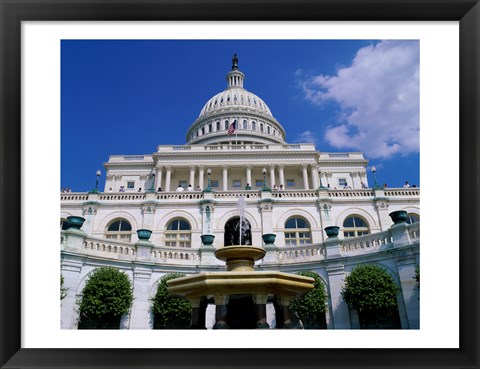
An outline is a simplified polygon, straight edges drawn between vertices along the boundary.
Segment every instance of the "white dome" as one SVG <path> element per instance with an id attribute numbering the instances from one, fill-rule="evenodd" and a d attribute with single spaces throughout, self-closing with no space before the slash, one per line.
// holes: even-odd
<path id="1" fill-rule="evenodd" d="M 238 88 L 228 88 L 212 97 L 204 106 L 201 111 L 199 117 L 218 112 L 232 109 L 233 110 L 241 109 L 243 111 L 249 111 L 273 117 L 269 108 L 263 100 L 256 95 L 243 88 Z"/>

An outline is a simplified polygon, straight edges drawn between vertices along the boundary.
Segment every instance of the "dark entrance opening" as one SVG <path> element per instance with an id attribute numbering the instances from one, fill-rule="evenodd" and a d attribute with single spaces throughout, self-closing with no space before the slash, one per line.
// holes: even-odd
<path id="1" fill-rule="evenodd" d="M 230 329 L 255 329 L 257 320 L 256 316 L 255 305 L 252 296 L 248 295 L 231 295 L 227 307 L 227 323 Z"/>
<path id="2" fill-rule="evenodd" d="M 224 229 L 224 246 L 241 245 L 252 245 L 251 232 L 251 226 L 249 222 L 244 217 L 242 223 L 242 236 L 240 240 L 240 217 L 237 216 L 230 219 L 226 222 Z"/>

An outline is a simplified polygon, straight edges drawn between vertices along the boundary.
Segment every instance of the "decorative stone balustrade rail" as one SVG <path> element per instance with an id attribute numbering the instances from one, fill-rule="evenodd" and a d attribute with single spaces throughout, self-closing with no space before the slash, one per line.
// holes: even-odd
<path id="1" fill-rule="evenodd" d="M 103 202 L 114 201 L 136 201 L 141 202 L 147 200 L 147 193 L 123 193 L 125 192 L 111 193 L 103 192 L 99 194 L 77 193 L 68 192 L 66 193 L 61 193 L 60 200 L 65 203 L 82 203 L 88 201 L 99 201 Z M 373 199 L 375 196 L 373 189 L 329 189 L 327 192 L 329 198 L 333 199 Z M 318 190 L 273 190 L 271 194 L 272 199 L 277 200 L 284 200 L 304 198 L 315 199 L 320 195 Z M 199 191 L 187 192 L 154 192 L 154 200 L 200 200 L 204 198 L 204 194 Z M 230 191 L 214 191 L 213 195 L 216 200 L 228 199 L 237 199 L 242 195 L 247 199 L 260 199 L 262 196 L 260 190 L 232 190 Z M 420 194 L 420 189 L 407 189 L 399 188 L 399 189 L 384 190 L 384 196 L 388 198 L 405 197 L 419 198 Z"/>
<path id="2" fill-rule="evenodd" d="M 217 145 L 197 145 L 162 145 L 157 147 L 157 152 L 161 153 L 164 152 L 169 152 L 173 151 L 178 152 L 186 151 L 191 152 L 219 151 L 246 150 L 250 151 L 254 150 L 271 151 L 290 151 L 294 150 L 299 151 L 315 151 L 315 146 L 312 144 L 239 144 Z M 350 153 L 342 153 L 341 158 L 349 158 Z M 353 152 L 351 158 L 357 158 L 358 154 Z M 335 154 L 328 158 L 336 158 Z M 110 157 L 110 161 L 112 161 L 114 157 Z M 124 159 L 124 156 L 119 157 Z"/>
<path id="3" fill-rule="evenodd" d="M 307 259 L 316 260 L 320 260 L 325 259 L 326 253 L 326 249 L 324 244 L 309 244 L 311 245 L 293 246 L 289 246 L 283 247 L 278 249 L 277 254 L 278 260 L 285 261 L 285 260 L 297 262 L 300 261 L 304 261 Z"/>
<path id="4" fill-rule="evenodd" d="M 340 256 L 354 256 L 376 252 L 395 247 L 395 240 L 391 230 L 385 231 L 353 238 L 338 239 Z M 80 251 L 86 255 L 113 259 L 133 261 L 137 259 L 137 248 L 136 244 L 98 238 L 85 237 Z M 308 261 L 323 261 L 329 258 L 329 250 L 324 243 L 294 246 L 280 247 L 274 252 L 275 257 L 269 262 L 285 264 L 291 264 Z M 161 247 L 154 245 L 150 253 L 149 262 L 164 264 L 173 264 L 189 266 L 201 265 L 200 250 L 196 249 Z M 420 237 L 420 222 L 405 226 L 411 245 L 418 245 Z M 68 242 L 68 237 L 64 237 L 68 231 L 61 231 L 61 241 L 62 249 L 69 251 Z"/>

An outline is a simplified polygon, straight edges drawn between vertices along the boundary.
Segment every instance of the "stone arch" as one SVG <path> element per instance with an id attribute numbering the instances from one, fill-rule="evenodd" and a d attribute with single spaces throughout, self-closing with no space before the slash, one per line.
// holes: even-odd
<path id="1" fill-rule="evenodd" d="M 121 211 L 116 211 L 111 213 L 110 213 L 100 220 L 98 224 L 97 229 L 96 231 L 100 232 L 103 234 L 106 230 L 108 225 L 114 220 L 118 218 L 122 218 L 127 220 L 130 224 L 132 228 L 132 232 L 140 228 L 136 218 L 129 213 Z"/>
<path id="2" fill-rule="evenodd" d="M 364 219 L 368 224 L 370 229 L 373 227 L 379 227 L 379 225 L 375 218 L 372 217 L 370 213 L 360 208 L 353 207 L 345 210 L 338 215 L 335 220 L 334 225 L 338 226 L 341 228 L 343 227 L 343 223 L 347 217 L 356 215 Z"/>
<path id="3" fill-rule="evenodd" d="M 240 229 L 239 231 L 240 217 L 238 216 L 234 216 L 227 220 L 224 226 L 224 246 L 239 245 L 239 244 L 246 245 L 252 245 L 252 238 L 251 225 L 248 219 L 243 219 L 242 237 L 240 237 Z"/>
<path id="4" fill-rule="evenodd" d="M 216 228 L 220 228 L 224 229 L 226 222 L 231 218 L 240 216 L 240 215 L 239 211 L 235 209 L 223 214 L 216 224 Z M 259 229 L 260 226 L 257 221 L 256 218 L 247 211 L 245 211 L 243 217 L 250 223 L 252 232 L 253 231 Z"/>
<path id="5" fill-rule="evenodd" d="M 154 229 L 164 231 L 170 221 L 176 218 L 182 218 L 189 222 L 192 230 L 198 230 L 200 229 L 199 225 L 197 221 L 189 212 L 181 210 L 174 210 L 162 216 L 158 222 L 154 225 Z"/>
<path id="6" fill-rule="evenodd" d="M 276 224 L 275 227 L 282 230 L 284 229 L 286 221 L 290 218 L 296 216 L 301 217 L 308 221 L 311 229 L 319 227 L 319 225 L 317 219 L 310 213 L 302 209 L 291 209 L 279 216 Z"/>

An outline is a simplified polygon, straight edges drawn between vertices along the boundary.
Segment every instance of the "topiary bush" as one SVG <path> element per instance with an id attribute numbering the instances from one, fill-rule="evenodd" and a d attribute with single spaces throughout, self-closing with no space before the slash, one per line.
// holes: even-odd
<path id="1" fill-rule="evenodd" d="M 345 283 L 341 291 L 344 301 L 350 306 L 354 308 L 358 311 L 362 328 L 397 328 L 399 323 L 398 318 L 397 297 L 398 289 L 392 277 L 387 273 L 385 269 L 377 265 L 372 265 L 368 264 L 355 267 L 352 271 L 345 279 Z"/>
<path id="2" fill-rule="evenodd" d="M 183 329 L 190 327 L 192 307 L 189 301 L 181 297 L 171 294 L 167 289 L 167 281 L 173 279 L 183 277 L 186 275 L 182 273 L 173 273 L 163 276 L 160 280 L 156 294 L 152 301 L 152 310 L 154 317 L 154 329 Z"/>
<path id="3" fill-rule="evenodd" d="M 118 329 L 121 317 L 129 312 L 133 299 L 133 290 L 130 280 L 126 274 L 112 267 L 102 267 L 94 270 L 87 282 L 83 290 L 81 300 L 79 301 L 80 317 L 79 329 Z"/>
<path id="4" fill-rule="evenodd" d="M 295 274 L 313 278 L 315 280 L 314 285 L 314 289 L 308 292 L 301 297 L 295 299 L 291 302 L 290 309 L 293 315 L 298 317 L 301 321 L 305 329 L 319 329 L 326 328 L 326 320 L 325 316 L 327 299 L 323 282 L 318 274 L 310 271 L 302 271 Z"/>

